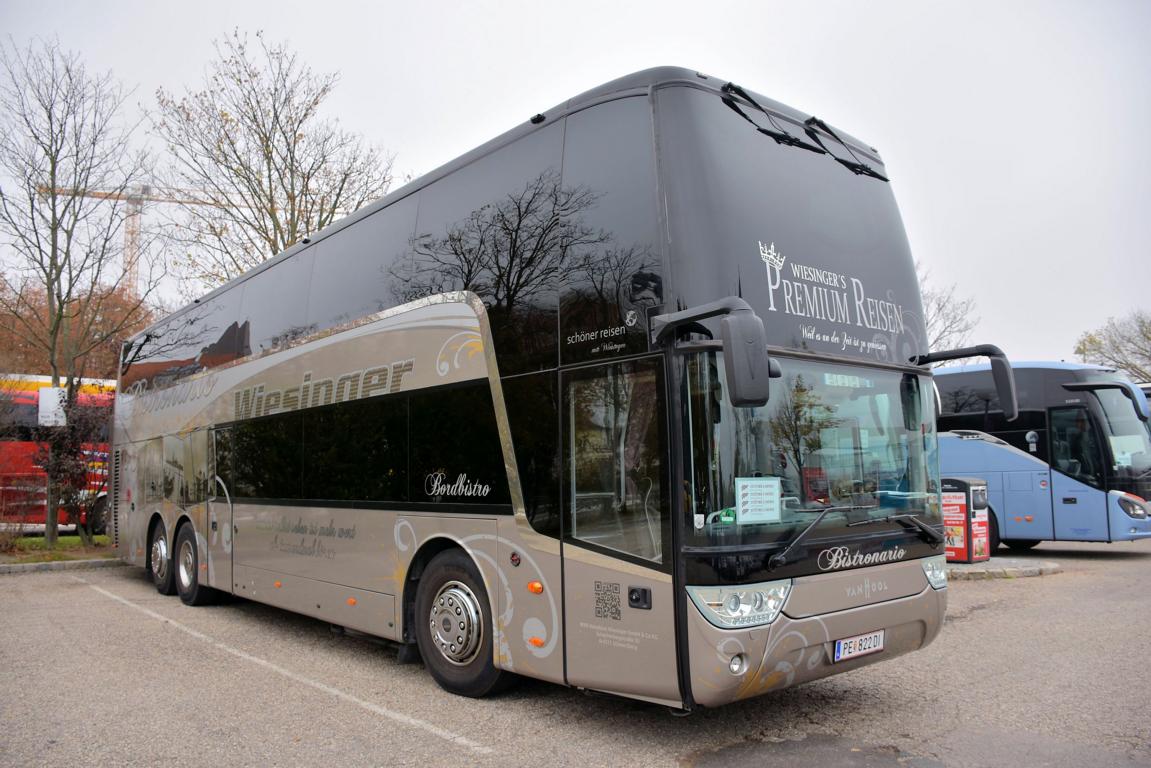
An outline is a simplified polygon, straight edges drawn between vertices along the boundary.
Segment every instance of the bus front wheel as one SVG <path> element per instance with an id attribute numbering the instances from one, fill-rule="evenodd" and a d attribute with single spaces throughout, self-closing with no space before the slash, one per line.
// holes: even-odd
<path id="1" fill-rule="evenodd" d="M 501 688 L 507 675 L 495 668 L 493 661 L 492 619 L 488 597 L 482 580 L 471 559 L 461 549 L 448 549 L 435 556 L 421 576 L 417 590 L 414 620 L 420 653 L 429 671 L 438 684 L 448 692 L 470 697 L 482 697 Z"/>
<path id="2" fill-rule="evenodd" d="M 1012 550 L 1019 551 L 1026 551 L 1031 549 L 1038 545 L 1041 541 L 1037 540 L 1033 540 L 1005 539 L 1002 543 Z"/>

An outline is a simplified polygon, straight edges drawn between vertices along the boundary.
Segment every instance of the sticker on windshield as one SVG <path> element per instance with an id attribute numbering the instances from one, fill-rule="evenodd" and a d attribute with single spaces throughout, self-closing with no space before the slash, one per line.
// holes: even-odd
<path id="1" fill-rule="evenodd" d="M 781 521 L 781 502 L 782 490 L 780 477 L 754 477 L 744 478 L 736 477 L 735 482 L 736 506 L 736 519 L 738 525 L 771 523 Z"/>

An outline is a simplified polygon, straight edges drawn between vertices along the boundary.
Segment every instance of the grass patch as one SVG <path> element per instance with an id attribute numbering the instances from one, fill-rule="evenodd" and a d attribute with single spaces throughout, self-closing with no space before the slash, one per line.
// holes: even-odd
<path id="1" fill-rule="evenodd" d="M 95 536 L 93 547 L 84 547 L 78 535 L 62 535 L 58 537 L 56 547 L 50 550 L 46 548 L 43 536 L 37 535 L 25 535 L 15 539 L 13 549 L 2 559 L 6 562 L 23 563 L 54 562 L 58 561 L 111 558 L 116 557 L 116 551 L 109 546 L 109 539 L 107 535 Z"/>
<path id="2" fill-rule="evenodd" d="M 16 540 L 15 553 L 46 552 L 44 536 L 24 536 Z M 78 535 L 59 535 L 53 551 L 57 553 L 64 553 L 77 550 L 87 551 Z M 94 537 L 94 547 L 89 551 L 96 551 L 108 548 L 109 540 L 108 535 L 99 535 Z"/>

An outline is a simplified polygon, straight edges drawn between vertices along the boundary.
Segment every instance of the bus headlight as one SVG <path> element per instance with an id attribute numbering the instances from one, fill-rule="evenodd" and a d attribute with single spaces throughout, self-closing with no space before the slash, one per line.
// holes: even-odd
<path id="1" fill-rule="evenodd" d="M 937 590 L 945 588 L 947 584 L 946 557 L 945 554 L 921 559 L 921 564 L 925 574 L 931 586 Z"/>
<path id="2" fill-rule="evenodd" d="M 770 624 L 779 616 L 793 583 L 790 579 L 749 585 L 698 587 L 688 586 L 687 592 L 704 617 L 715 626 L 723 628 L 739 628 Z"/>
<path id="3" fill-rule="evenodd" d="M 1118 495 L 1117 501 L 1120 507 L 1128 516 L 1138 519 L 1145 519 L 1147 516 L 1147 510 L 1142 499 L 1133 495 L 1128 494 Z"/>

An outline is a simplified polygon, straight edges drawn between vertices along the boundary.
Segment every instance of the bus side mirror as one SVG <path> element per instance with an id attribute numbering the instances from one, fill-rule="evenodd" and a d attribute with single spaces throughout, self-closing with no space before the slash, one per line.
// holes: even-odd
<path id="1" fill-rule="evenodd" d="M 996 346 L 987 344 L 914 356 L 909 361 L 916 365 L 928 365 L 933 363 L 979 356 L 985 356 L 989 358 L 997 395 L 1006 421 L 1014 421 L 1018 416 L 1018 407 L 1015 383 L 1012 368 L 1005 354 Z"/>
<path id="2" fill-rule="evenodd" d="M 735 310 L 720 320 L 725 369 L 731 403 L 737 407 L 757 407 L 767 404 L 769 397 L 769 381 L 771 370 L 767 348 L 766 334 L 762 320 L 751 310 Z"/>

